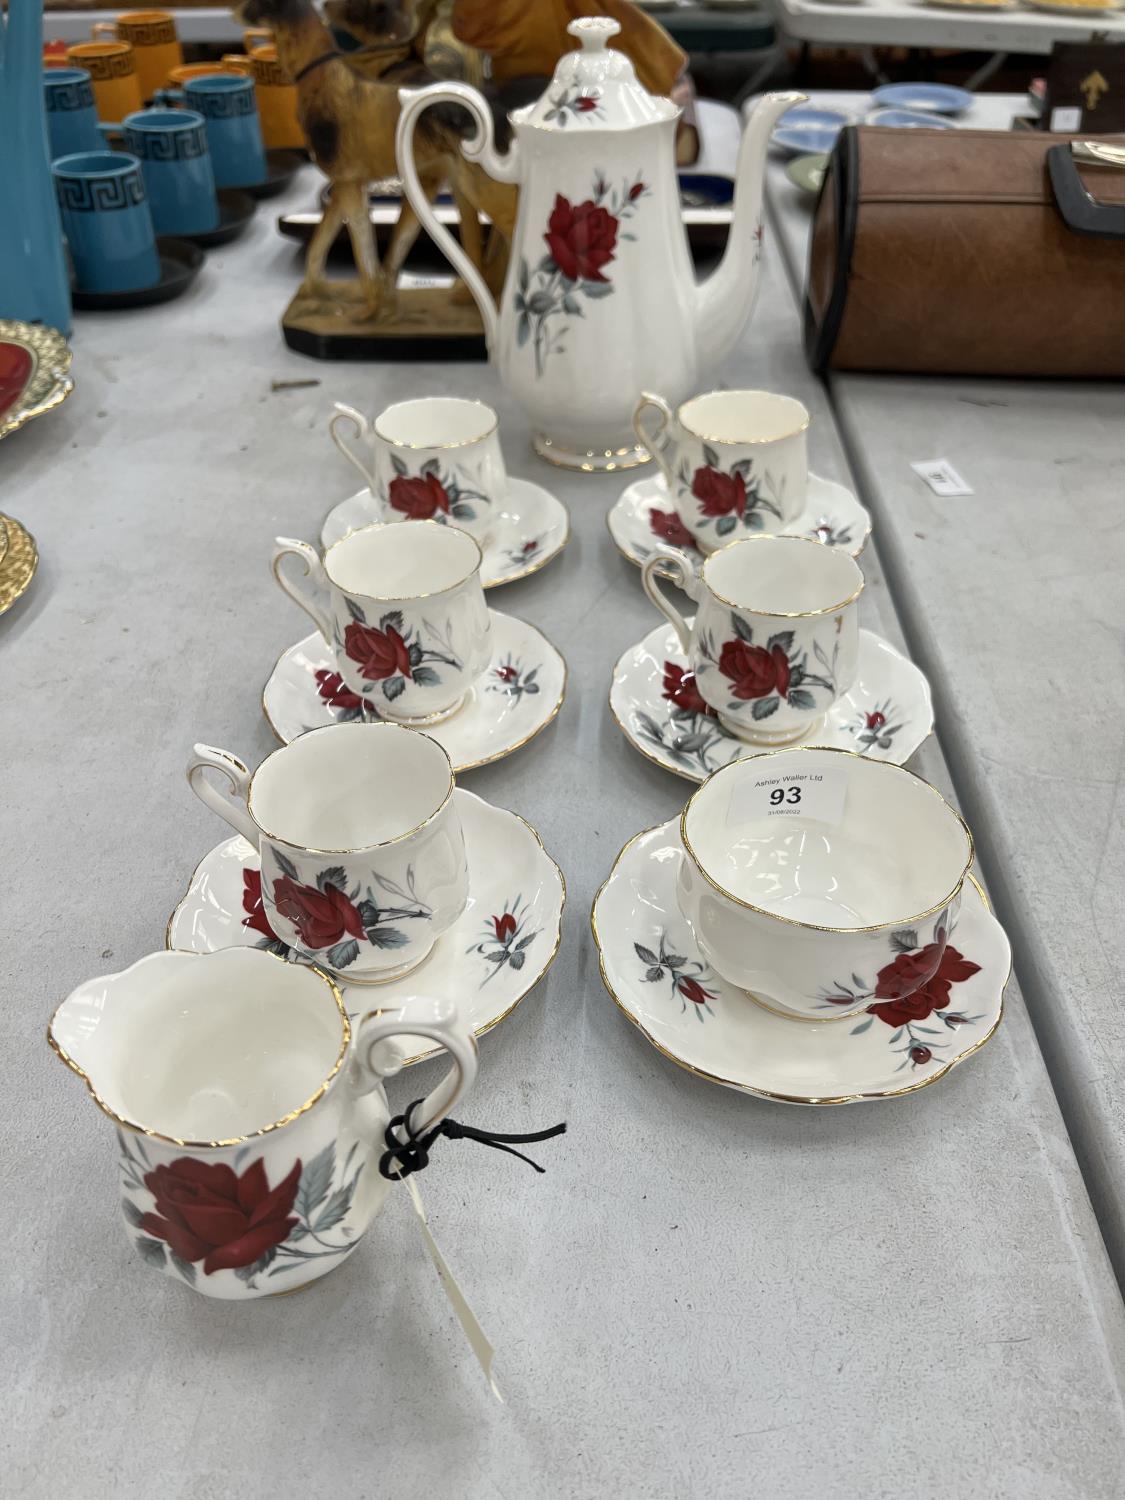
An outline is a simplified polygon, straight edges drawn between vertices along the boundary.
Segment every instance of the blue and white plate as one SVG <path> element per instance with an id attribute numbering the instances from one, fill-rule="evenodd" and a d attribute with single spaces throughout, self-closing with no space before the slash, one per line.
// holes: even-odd
<path id="1" fill-rule="evenodd" d="M 801 155 L 831 151 L 840 132 L 846 125 L 852 123 L 852 117 L 844 111 L 833 109 L 799 106 L 788 110 L 771 135 L 771 142 L 789 155 Z"/>
<path id="2" fill-rule="evenodd" d="M 957 129 L 956 122 L 941 116 L 903 109 L 884 108 L 876 110 L 866 117 L 865 124 L 875 126 L 906 128 Z"/>
<path id="3" fill-rule="evenodd" d="M 895 109 L 923 111 L 940 114 L 958 114 L 968 109 L 974 100 L 972 94 L 964 89 L 940 84 L 920 82 L 884 85 L 873 91 L 872 98 L 877 105 Z"/>

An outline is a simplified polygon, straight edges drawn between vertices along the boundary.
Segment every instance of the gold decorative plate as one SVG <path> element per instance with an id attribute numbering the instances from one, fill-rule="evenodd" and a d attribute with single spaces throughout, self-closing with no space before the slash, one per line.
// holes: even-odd
<path id="1" fill-rule="evenodd" d="M 10 517 L 0 515 L 0 523 L 7 541 L 7 546 L 0 560 L 0 615 L 12 607 L 29 587 L 38 565 L 38 554 L 34 538 L 19 522 Z"/>
<path id="2" fill-rule="evenodd" d="M 0 319 L 0 344 L 13 344 L 26 350 L 31 359 L 31 370 L 23 389 L 13 405 L 0 413 L 0 438 L 16 430 L 37 416 L 59 405 L 73 391 L 74 383 L 69 373 L 72 360 L 72 352 L 65 338 L 57 329 L 44 325 L 34 325 L 18 320 Z"/>

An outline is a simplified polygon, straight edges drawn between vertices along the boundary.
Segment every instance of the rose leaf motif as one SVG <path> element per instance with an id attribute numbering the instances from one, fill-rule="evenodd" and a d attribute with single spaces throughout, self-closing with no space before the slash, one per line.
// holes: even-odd
<path id="1" fill-rule="evenodd" d="M 343 969 L 353 963 L 358 956 L 359 951 L 358 942 L 354 939 L 346 939 L 329 948 L 326 955 L 326 960 L 333 969 Z"/>
<path id="2" fill-rule="evenodd" d="M 161 1241 L 147 1236 L 142 1236 L 135 1241 L 136 1247 L 146 1264 L 162 1269 L 165 1264 L 165 1246 Z"/>
<path id="3" fill-rule="evenodd" d="M 766 698 L 756 700 L 753 704 L 751 712 L 753 720 L 757 721 L 767 718 L 777 711 L 780 701 L 776 695 Z"/>
<path id="4" fill-rule="evenodd" d="M 366 624 L 366 617 L 364 611 L 352 598 L 348 597 L 345 600 L 346 608 L 354 621 L 360 624 Z"/>

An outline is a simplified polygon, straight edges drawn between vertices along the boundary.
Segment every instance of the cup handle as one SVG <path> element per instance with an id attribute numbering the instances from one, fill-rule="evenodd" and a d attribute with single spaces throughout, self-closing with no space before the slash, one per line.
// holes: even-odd
<path id="1" fill-rule="evenodd" d="M 123 125 L 119 122 L 107 122 L 97 121 L 97 127 L 100 132 L 107 141 L 112 137 L 121 137 L 123 134 Z"/>
<path id="2" fill-rule="evenodd" d="M 665 616 L 676 632 L 685 655 L 690 656 L 691 642 L 691 630 L 684 618 L 667 599 L 658 581 L 662 573 L 698 603 L 699 581 L 688 565 L 679 556 L 658 552 L 648 558 L 642 568 L 642 585 L 647 596 L 661 614 Z"/>
<path id="3" fill-rule="evenodd" d="M 185 103 L 186 97 L 185 92 L 181 89 L 159 89 L 155 91 L 152 102 L 155 107 L 176 107 Z"/>
<path id="4" fill-rule="evenodd" d="M 333 646 L 334 629 L 332 619 L 308 590 L 285 576 L 279 567 L 283 558 L 290 553 L 300 556 L 305 563 L 306 577 L 327 591 L 329 583 L 321 558 L 313 547 L 302 540 L 276 537 L 271 563 L 274 578 L 286 594 L 311 617 L 328 646 Z"/>
<path id="5" fill-rule="evenodd" d="M 375 494 L 375 476 L 373 471 L 369 471 L 359 456 L 348 445 L 339 431 L 340 423 L 345 422 L 351 423 L 356 437 L 368 440 L 371 436 L 371 428 L 365 417 L 359 411 L 344 403 L 336 402 L 334 414 L 329 421 L 329 431 L 335 445 L 340 452 L 362 475 L 371 493 Z"/>
<path id="6" fill-rule="evenodd" d="M 187 768 L 187 778 L 192 791 L 209 808 L 216 813 L 250 843 L 256 851 L 260 849 L 258 830 L 250 817 L 246 804 L 251 776 L 247 766 L 235 756 L 223 750 L 197 743 Z M 215 770 L 225 778 L 236 801 L 216 788 L 204 775 L 205 770 Z"/>
<path id="7" fill-rule="evenodd" d="M 427 1134 L 447 1116 L 472 1087 L 477 1074 L 478 1054 L 476 1039 L 471 1027 L 450 1001 L 416 996 L 405 1001 L 401 1007 L 388 1012 L 368 1012 L 358 1025 L 353 1083 L 359 1094 L 369 1093 L 402 1068 L 401 1053 L 382 1044 L 397 1036 L 426 1036 L 444 1047 L 453 1060 L 453 1066 L 421 1104 L 410 1123 L 415 1134 Z"/>
<path id="8" fill-rule="evenodd" d="M 656 461 L 663 473 L 671 492 L 674 487 L 673 471 L 666 458 L 666 451 L 670 442 L 670 432 L 673 422 L 673 414 L 667 402 L 658 394 L 643 391 L 634 409 L 632 420 L 634 431 L 639 443 Z M 650 406 L 658 413 L 658 423 L 650 433 L 642 419 L 645 412 Z"/>

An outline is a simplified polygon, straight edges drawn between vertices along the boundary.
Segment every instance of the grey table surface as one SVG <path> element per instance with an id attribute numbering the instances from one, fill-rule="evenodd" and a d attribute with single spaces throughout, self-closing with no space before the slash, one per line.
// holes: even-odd
<path id="1" fill-rule="evenodd" d="M 37 534 L 44 562 L 31 594 L 0 625 L 5 1084 L 3 1190 L 8 1239 L 0 1348 L 0 1473 L 20 1500 L 75 1494 L 202 1500 L 319 1493 L 359 1497 L 814 1496 L 1117 1498 L 1125 1452 L 1125 1313 L 1016 982 L 993 1043 L 935 1087 L 882 1104 L 812 1112 L 763 1102 L 696 1080 L 651 1050 L 604 994 L 587 922 L 592 897 L 626 839 L 680 809 L 688 786 L 645 761 L 625 742 L 604 707 L 611 663 L 655 622 L 634 569 L 610 547 L 603 516 L 622 483 L 549 472 L 531 457 L 524 420 L 486 367 L 313 365 L 283 349 L 276 323 L 298 269 L 265 209 L 244 240 L 212 255 L 191 294 L 159 310 L 77 320 L 74 397 L 2 445 L 0 501 Z M 144 1268 L 120 1231 L 111 1131 L 43 1042 L 49 1010 L 77 982 L 155 949 L 195 862 L 227 832 L 188 792 L 182 770 L 194 739 L 225 745 L 253 762 L 272 747 L 258 695 L 277 653 L 308 627 L 270 581 L 266 557 L 275 532 L 316 537 L 324 512 L 355 485 L 323 430 L 334 397 L 374 410 L 398 395 L 474 391 L 497 404 L 510 469 L 553 486 L 571 507 L 575 533 L 566 553 L 540 575 L 492 596 L 502 609 L 532 618 L 568 655 L 571 692 L 556 725 L 514 757 L 464 778 L 473 790 L 530 818 L 566 871 L 570 897 L 559 961 L 537 991 L 482 1044 L 482 1078 L 462 1117 L 504 1130 L 568 1120 L 566 1140 L 540 1149 L 547 1176 L 466 1144 L 443 1143 L 422 1183 L 433 1227 L 497 1346 L 504 1407 L 490 1397 L 440 1292 L 406 1201 L 391 1201 L 354 1258 L 301 1296 L 244 1306 L 210 1302 Z M 758 315 L 719 378 L 800 393 L 813 409 L 812 463 L 833 478 L 848 477 L 824 393 L 802 367 L 792 301 L 771 250 Z M 876 556 L 867 551 L 867 621 L 900 639 Z M 932 740 L 915 766 L 946 789 L 947 772 Z M 400 1105 L 434 1077 L 433 1066 L 393 1088 Z M 273 377 L 320 379 L 313 389 L 270 393 Z"/>
<path id="2" fill-rule="evenodd" d="M 990 873 L 997 908 L 1016 942 L 1021 982 L 1119 1278 L 1125 1283 L 1125 1014 L 1121 1003 L 1125 965 L 1125 665 L 1121 642 L 1125 608 L 1125 527 L 1119 500 L 1125 475 L 1125 385 L 1109 383 L 856 375 L 833 373 L 828 384 L 837 421 L 875 524 L 911 649 L 934 686 L 942 740 L 964 810 L 992 854 Z M 767 176 L 770 207 L 798 301 L 803 295 L 811 198 L 801 197 L 775 161 Z M 975 491 L 965 498 L 939 499 L 909 465 L 946 457 Z M 986 126 L 1006 127 L 1019 96 L 979 96 L 973 114 Z M 822 96 L 854 104 L 864 96 Z"/>

